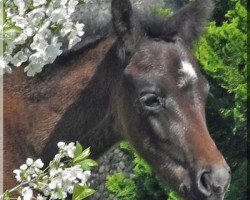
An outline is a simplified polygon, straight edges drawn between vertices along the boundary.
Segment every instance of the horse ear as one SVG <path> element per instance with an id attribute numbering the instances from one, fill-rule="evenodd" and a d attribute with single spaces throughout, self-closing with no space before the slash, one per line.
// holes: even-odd
<path id="1" fill-rule="evenodd" d="M 187 44 L 191 46 L 194 41 L 196 41 L 203 31 L 205 25 L 207 21 L 210 17 L 213 11 L 214 5 L 212 0 L 195 0 L 185 6 L 179 10 L 172 16 L 166 20 L 158 19 L 154 18 L 147 26 L 148 31 L 150 36 L 157 37 L 164 39 L 169 39 L 173 38 L 178 37 L 182 38 Z"/>
<path id="2" fill-rule="evenodd" d="M 167 23 L 165 28 L 172 29 L 182 38 L 190 45 L 200 36 L 204 29 L 204 27 L 207 21 L 210 17 L 212 13 L 214 6 L 213 1 L 211 0 L 197 0 L 193 2 L 188 4 L 181 9 L 175 14 L 167 20 Z"/>
<path id="3" fill-rule="evenodd" d="M 142 37 L 142 30 L 139 22 L 133 12 L 131 4 L 129 0 L 112 0 L 111 7 L 112 16 L 112 20 L 114 31 L 118 39 L 118 55 L 120 59 L 125 60 L 129 57 L 135 52 L 137 45 Z"/>

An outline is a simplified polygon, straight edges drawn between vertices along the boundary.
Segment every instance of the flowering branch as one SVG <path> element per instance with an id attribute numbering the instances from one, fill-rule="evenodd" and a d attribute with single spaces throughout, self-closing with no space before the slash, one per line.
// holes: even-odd
<path id="1" fill-rule="evenodd" d="M 71 17 L 74 12 L 76 7 L 81 0 L 13 0 L 5 0 L 4 3 L 5 10 L 4 15 L 4 22 L 3 26 L 0 26 L 0 31 L 3 31 L 3 38 L 0 38 L 4 44 L 4 55 L 0 57 L 0 67 L 2 67 L 5 72 L 11 73 L 13 66 L 19 67 L 20 65 L 25 66 L 24 70 L 28 76 L 33 76 L 37 73 L 41 72 L 45 65 L 53 63 L 58 56 L 62 53 L 61 46 L 62 48 L 62 41 L 66 39 L 68 42 L 68 49 L 71 49 L 75 44 L 79 42 L 84 34 L 84 25 L 77 22 L 73 23 Z"/>
<path id="2" fill-rule="evenodd" d="M 88 186 L 87 181 L 91 174 L 90 169 L 98 164 L 96 162 L 87 158 L 90 154 L 90 149 L 83 150 L 81 145 L 77 142 L 76 145 L 73 143 L 69 143 L 68 145 L 63 142 L 59 142 L 57 146 L 58 146 L 59 150 L 47 168 L 42 169 L 44 165 L 41 159 L 34 160 L 30 158 L 27 159 L 25 164 L 21 165 L 19 169 L 14 170 L 16 180 L 21 183 L 10 190 L 6 191 L 3 195 L 0 196 L 0 199 L 9 200 L 12 193 L 17 192 L 19 195 L 16 200 L 28 200 L 35 199 L 39 200 L 52 199 L 65 199 L 69 194 L 73 194 L 73 200 L 79 200 L 83 199 L 96 192 Z"/>

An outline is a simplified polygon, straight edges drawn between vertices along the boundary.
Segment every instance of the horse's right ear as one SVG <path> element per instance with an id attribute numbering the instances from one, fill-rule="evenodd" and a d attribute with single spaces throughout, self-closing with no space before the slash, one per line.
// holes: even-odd
<path id="1" fill-rule="evenodd" d="M 116 35 L 118 39 L 118 55 L 121 60 L 126 60 L 135 52 L 137 45 L 141 38 L 143 34 L 142 35 L 142 30 L 139 22 L 133 12 L 131 4 L 129 0 L 112 0 L 111 6 L 112 18 L 113 27 Z"/>

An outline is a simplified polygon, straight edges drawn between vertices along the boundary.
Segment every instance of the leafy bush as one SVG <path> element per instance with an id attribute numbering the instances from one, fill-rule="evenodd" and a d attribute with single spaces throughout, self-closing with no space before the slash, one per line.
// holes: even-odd
<path id="1" fill-rule="evenodd" d="M 126 200 L 137 199 L 137 194 L 138 194 L 137 190 L 137 186 L 135 184 L 133 180 L 128 179 L 121 173 L 116 173 L 115 175 L 109 176 L 107 178 L 106 186 L 109 191 L 114 194 L 122 200 Z"/>
<path id="2" fill-rule="evenodd" d="M 231 167 L 232 173 L 232 178 L 230 190 L 226 198 L 228 200 L 238 199 L 236 200 L 246 199 L 246 162 L 247 122 L 247 36 L 247 18 L 246 1 L 235 0 L 231 0 L 229 4 L 233 7 L 226 13 L 225 18 L 227 20 L 220 25 L 214 21 L 209 24 L 207 33 L 198 43 L 195 49 L 197 57 L 206 76 L 209 80 L 213 97 L 208 99 L 207 112 L 207 120 L 209 129 L 219 148 L 222 152 Z"/>
<path id="3" fill-rule="evenodd" d="M 120 149 L 129 154 L 134 165 L 132 172 L 134 176 L 130 179 L 126 178 L 122 173 L 117 173 L 108 177 L 106 185 L 107 189 L 113 194 L 114 194 L 122 200 L 130 199 L 137 200 L 143 199 L 148 200 L 157 200 L 161 199 L 176 200 L 180 200 L 180 197 L 162 182 L 156 175 L 152 170 L 150 166 L 142 159 L 138 155 L 133 148 L 128 142 L 121 142 L 120 145 Z M 133 196 L 133 198 L 130 197 Z"/>

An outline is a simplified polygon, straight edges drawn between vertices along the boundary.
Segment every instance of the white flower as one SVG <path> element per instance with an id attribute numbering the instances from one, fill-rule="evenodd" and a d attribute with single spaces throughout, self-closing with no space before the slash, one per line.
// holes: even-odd
<path id="1" fill-rule="evenodd" d="M 62 0 L 51 0 L 53 6 L 56 7 L 60 7 L 61 3 Z"/>
<path id="2" fill-rule="evenodd" d="M 52 162 L 54 161 L 59 162 L 63 156 L 60 154 L 56 154 Z"/>
<path id="3" fill-rule="evenodd" d="M 66 168 L 63 172 L 63 178 L 64 180 L 68 180 L 72 182 L 76 182 L 74 181 L 79 182 L 75 180 L 78 178 L 79 180 L 82 177 L 83 171 L 79 166 L 80 165 L 75 165 L 77 166 L 73 166 L 69 168 Z"/>
<path id="4" fill-rule="evenodd" d="M 24 187 L 22 190 L 21 195 L 22 193 L 23 199 L 24 200 L 31 200 L 33 195 L 33 192 L 30 187 Z"/>
<path id="5" fill-rule="evenodd" d="M 29 37 L 33 35 L 33 29 L 29 27 L 28 27 L 22 31 L 24 32 L 23 33 L 27 35 Z"/>
<path id="6" fill-rule="evenodd" d="M 46 8 L 45 12 L 48 17 L 50 17 L 52 13 L 55 8 L 55 7 L 51 2 L 47 8 Z"/>
<path id="7" fill-rule="evenodd" d="M 22 170 L 16 169 L 12 172 L 16 174 L 15 177 L 18 182 L 21 182 L 22 180 L 21 176 Z"/>
<path id="8" fill-rule="evenodd" d="M 67 180 L 63 182 L 63 185 L 62 190 L 68 193 L 72 194 L 73 192 L 74 187 L 74 183 L 70 182 L 72 181 Z"/>
<path id="9" fill-rule="evenodd" d="M 48 45 L 45 50 L 46 54 L 45 61 L 46 59 L 46 64 L 50 64 L 54 62 L 57 57 L 58 56 L 62 53 L 62 49 L 61 51 L 60 48 L 62 45 L 62 43 L 58 43 L 54 45 Z"/>
<path id="10" fill-rule="evenodd" d="M 13 41 L 14 40 L 8 40 L 6 39 L 5 41 L 7 45 L 6 49 L 6 53 L 7 51 L 10 55 L 16 47 L 16 46 Z"/>
<path id="11" fill-rule="evenodd" d="M 62 149 L 66 146 L 65 142 L 58 142 L 57 144 L 58 148 Z"/>
<path id="12" fill-rule="evenodd" d="M 40 169 L 44 166 L 44 164 L 41 159 L 37 159 L 34 163 L 35 167 L 36 167 Z"/>
<path id="13" fill-rule="evenodd" d="M 27 164 L 22 164 L 20 167 L 21 170 L 23 171 L 27 170 L 28 167 Z"/>
<path id="14" fill-rule="evenodd" d="M 89 179 L 91 175 L 91 171 L 87 170 L 88 171 L 84 171 L 83 173 L 86 178 Z"/>
<path id="15" fill-rule="evenodd" d="M 56 188 L 61 188 L 63 183 L 63 176 L 62 174 L 63 170 L 59 168 L 60 169 L 56 169 L 52 171 L 54 172 L 50 172 L 50 177 L 51 177 L 49 185 L 48 185 L 51 190 L 54 190 Z"/>
<path id="16" fill-rule="evenodd" d="M 30 166 L 34 163 L 33 159 L 29 158 L 26 159 L 26 163 L 29 167 Z"/>
<path id="17" fill-rule="evenodd" d="M 30 46 L 32 50 L 40 51 L 41 52 L 45 50 L 45 48 L 48 44 L 48 43 L 45 39 L 42 34 L 38 33 L 33 37 L 33 41 Z"/>
<path id="18" fill-rule="evenodd" d="M 42 71 L 42 67 L 45 66 L 41 63 L 37 63 L 35 64 L 31 63 L 26 67 L 24 68 L 24 72 L 27 72 L 27 76 L 33 76 L 38 73 Z"/>
<path id="19" fill-rule="evenodd" d="M 45 51 L 39 51 L 33 54 L 29 57 L 29 61 L 33 64 L 42 64 L 43 63 L 43 59 L 45 56 Z"/>
<path id="20" fill-rule="evenodd" d="M 15 37 L 14 44 L 16 45 L 20 45 L 25 43 L 28 37 L 25 33 L 21 33 L 16 39 Z"/>
<path id="21" fill-rule="evenodd" d="M 78 1 L 76 0 L 69 0 L 68 7 L 68 13 L 71 14 L 75 11 L 75 8 L 78 3 Z"/>
<path id="22" fill-rule="evenodd" d="M 22 51 L 17 52 L 14 56 L 12 62 L 13 65 L 18 67 L 21 66 L 22 63 L 27 61 L 28 60 L 28 56 L 23 52 L 25 51 L 20 50 Z"/>
<path id="23" fill-rule="evenodd" d="M 72 31 L 73 22 L 69 20 L 68 21 L 64 23 L 62 29 L 60 31 L 61 36 L 63 37 L 69 33 L 70 33 L 71 29 Z"/>
<path id="24" fill-rule="evenodd" d="M 60 4 L 63 6 L 67 4 L 68 2 L 68 0 L 61 0 Z"/>
<path id="25" fill-rule="evenodd" d="M 67 197 L 67 193 L 63 191 L 53 191 L 52 190 L 50 199 L 63 199 Z"/>
<path id="26" fill-rule="evenodd" d="M 18 7 L 18 11 L 20 15 L 24 15 L 25 12 L 27 8 L 24 1 L 22 0 L 15 0 L 13 1 L 16 6 Z"/>
<path id="27" fill-rule="evenodd" d="M 51 21 L 55 23 L 63 24 L 67 18 L 70 18 L 67 16 L 67 12 L 65 8 L 58 8 L 54 10 L 53 10 L 51 14 Z"/>
<path id="28" fill-rule="evenodd" d="M 84 35 L 84 33 L 83 29 L 85 25 L 77 22 L 75 26 L 76 27 L 77 35 L 80 36 L 80 37 Z"/>
<path id="29" fill-rule="evenodd" d="M 45 0 L 33 0 L 33 3 L 34 7 L 35 7 L 46 4 L 47 1 Z"/>
<path id="30" fill-rule="evenodd" d="M 27 20 L 23 17 L 18 15 L 16 15 L 11 18 L 11 22 L 15 24 L 15 26 L 17 26 L 23 29 L 29 24 Z"/>
<path id="31" fill-rule="evenodd" d="M 10 66 L 8 65 L 9 61 L 7 58 L 8 57 L 4 57 L 0 56 L 0 74 L 4 74 L 5 71 L 9 73 L 11 73 L 12 70 Z"/>
<path id="32" fill-rule="evenodd" d="M 39 7 L 31 11 L 27 14 L 27 19 L 29 20 L 30 24 L 34 26 L 38 26 L 41 22 L 42 24 L 42 20 L 45 18 L 45 8 L 43 7 Z"/>
<path id="33" fill-rule="evenodd" d="M 66 151 L 68 157 L 73 158 L 74 157 L 74 153 L 76 148 L 74 143 L 72 142 L 70 143 L 66 146 L 65 146 L 64 150 Z"/>
<path id="34" fill-rule="evenodd" d="M 70 38 L 69 41 L 68 49 L 70 49 L 79 42 L 81 41 L 81 38 L 76 36 L 77 37 Z"/>

